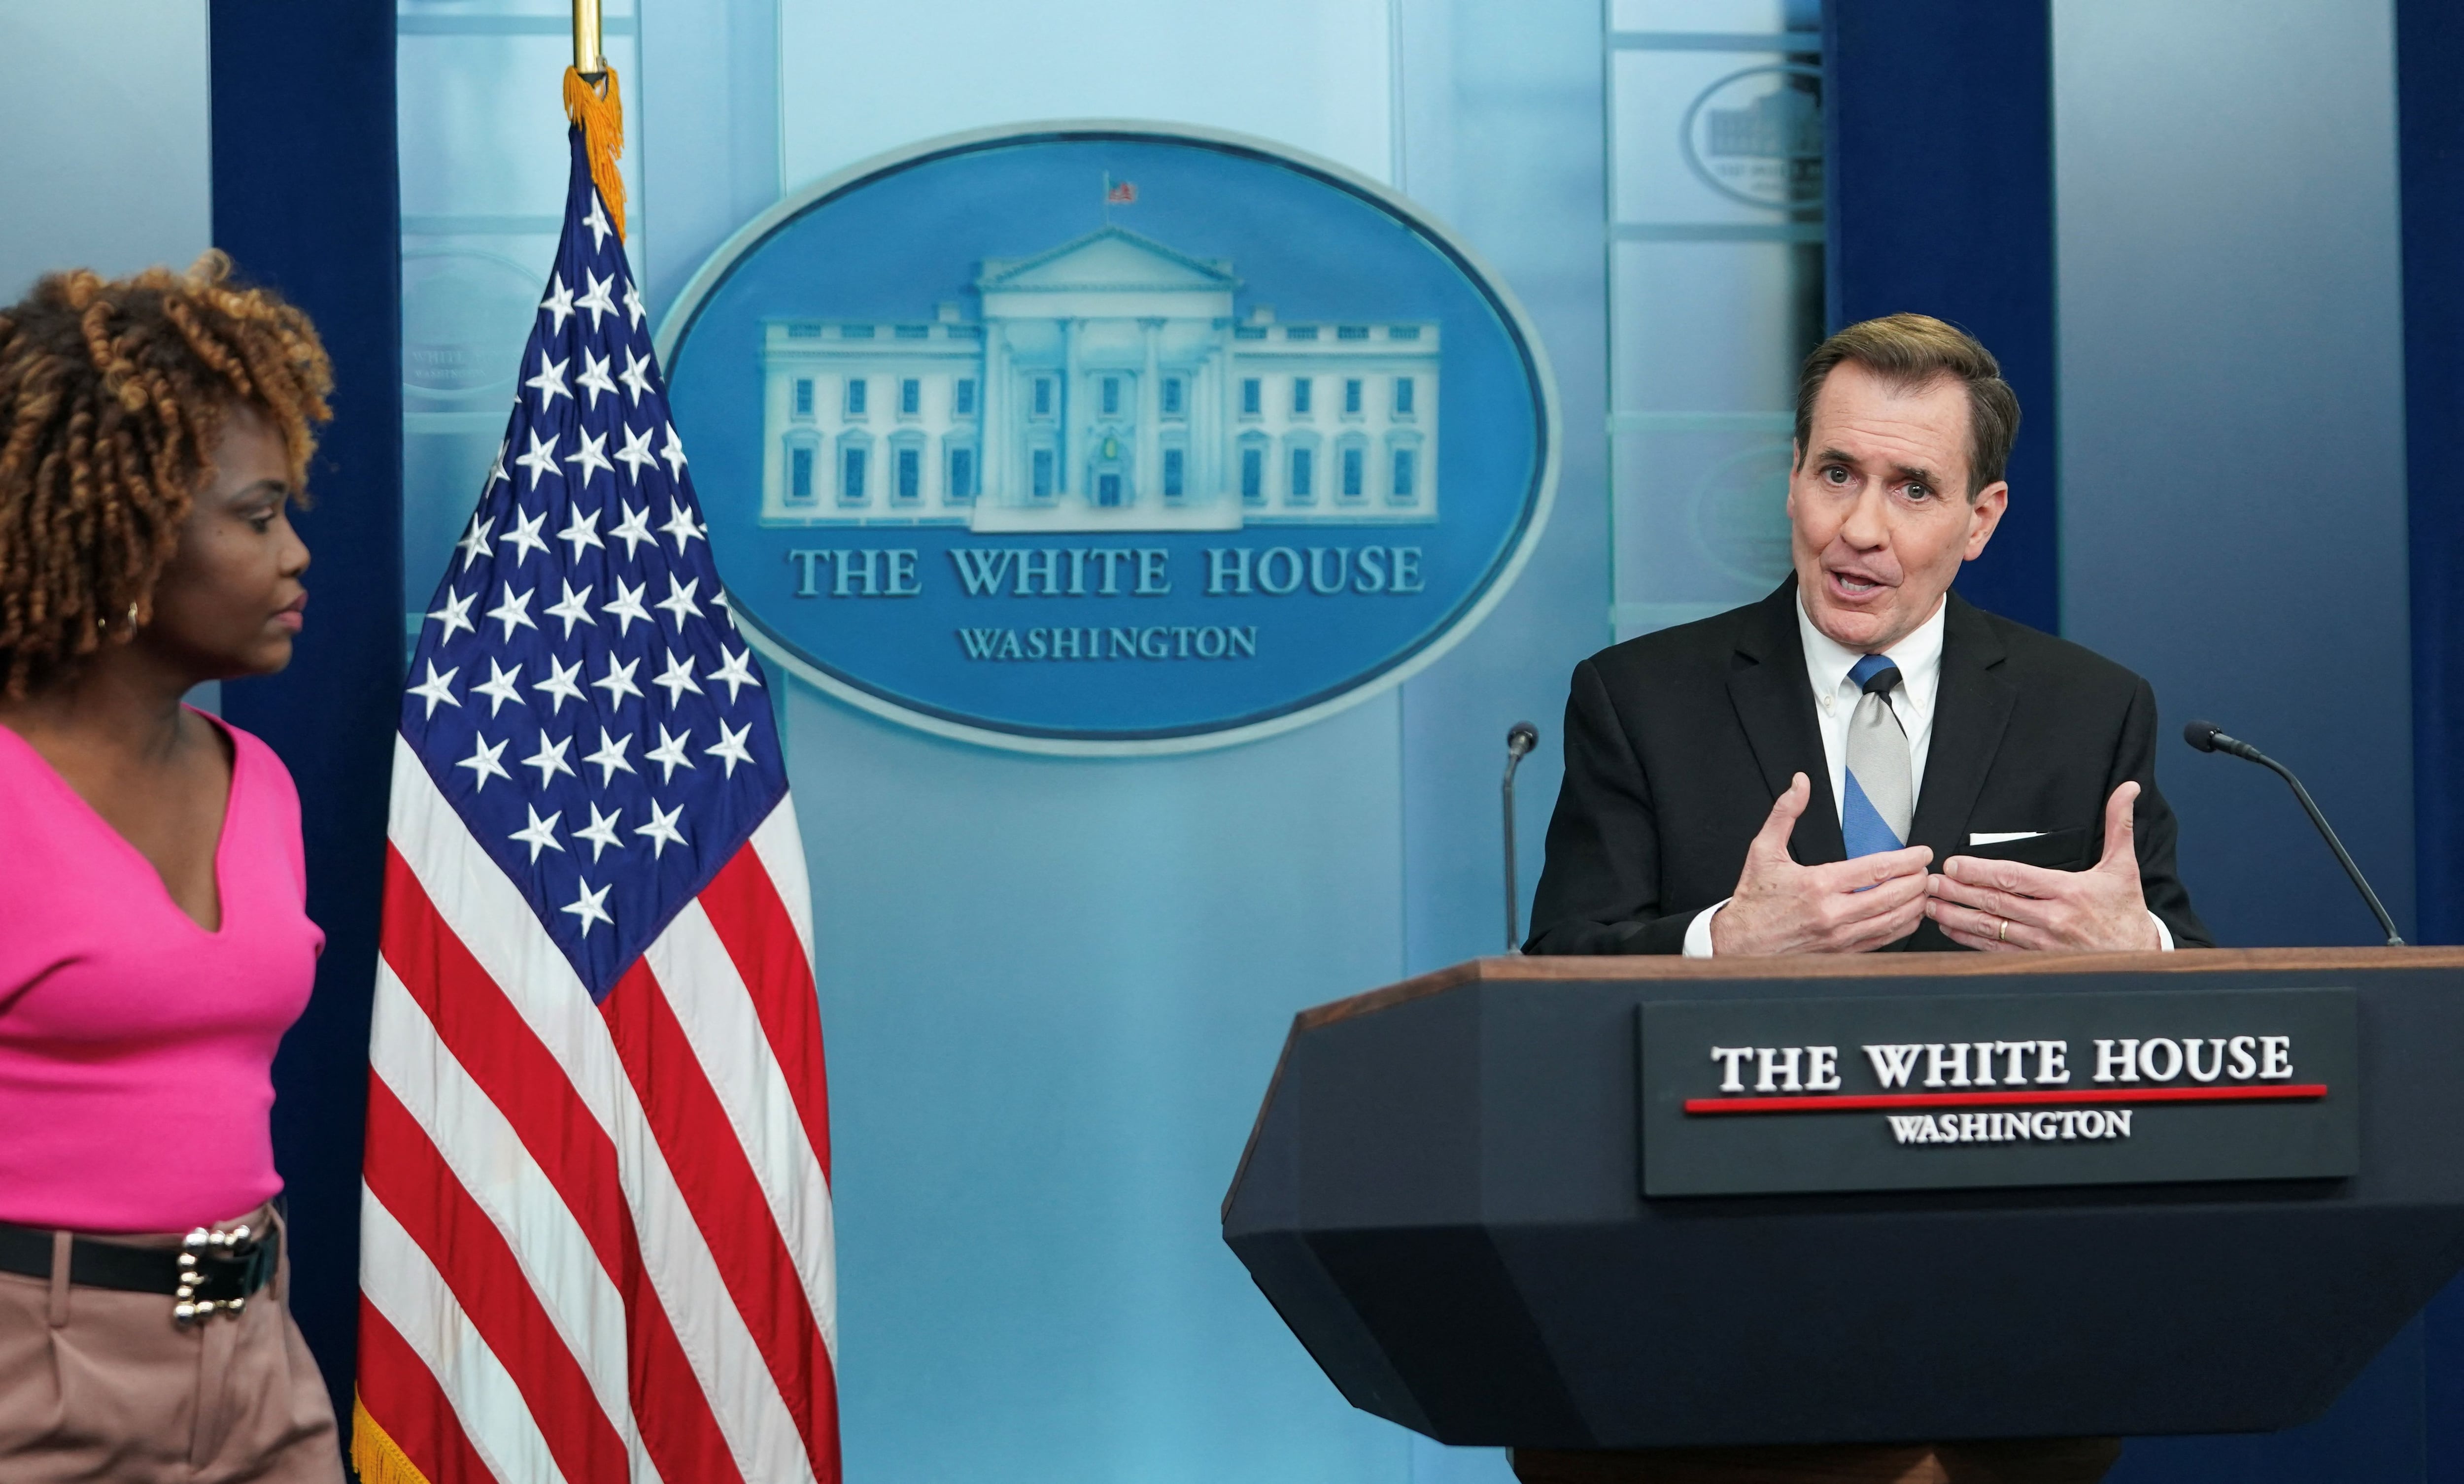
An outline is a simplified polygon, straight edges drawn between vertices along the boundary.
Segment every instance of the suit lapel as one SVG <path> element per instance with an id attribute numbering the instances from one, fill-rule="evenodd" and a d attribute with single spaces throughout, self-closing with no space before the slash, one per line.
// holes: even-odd
<path id="1" fill-rule="evenodd" d="M 2004 648 L 1986 617 L 1955 593 L 1947 595 L 1944 644 L 1934 722 L 1924 778 L 1912 821 L 1910 842 L 1933 848 L 1935 868 L 1967 846 L 1966 833 L 1978 795 L 1997 753 L 2015 704 L 2016 687 L 1998 671 L 2005 659 Z"/>
<path id="2" fill-rule="evenodd" d="M 1812 797 L 1792 837 L 1791 853 L 1802 864 L 1822 864 L 1845 859 L 1845 849 L 1814 707 L 1795 616 L 1796 587 L 1793 577 L 1745 617 L 1730 661 L 1728 694 L 1773 800 L 1788 789 L 1793 774 L 1805 772 L 1812 785 Z"/>

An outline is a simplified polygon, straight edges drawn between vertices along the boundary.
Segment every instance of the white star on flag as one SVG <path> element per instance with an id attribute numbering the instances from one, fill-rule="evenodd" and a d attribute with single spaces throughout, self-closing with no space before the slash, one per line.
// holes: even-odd
<path id="1" fill-rule="evenodd" d="M 671 535 L 675 540 L 678 553 L 682 553 L 690 540 L 706 539 L 704 531 L 693 518 L 690 512 L 680 504 L 671 508 L 669 520 L 659 528 L 664 533 Z"/>
<path id="2" fill-rule="evenodd" d="M 637 558 L 636 546 L 646 542 L 655 545 L 655 538 L 648 525 L 649 510 L 646 505 L 638 510 L 628 505 L 620 505 L 623 516 L 618 525 L 610 534 L 612 539 L 620 539 L 626 542 L 626 559 L 629 562 Z"/>
<path id="3" fill-rule="evenodd" d="M 545 554 L 549 543 L 539 535 L 546 519 L 546 512 L 534 514 L 517 512 L 515 527 L 500 537 L 515 554 L 511 558 L 517 570 L 532 550 Z"/>
<path id="4" fill-rule="evenodd" d="M 616 596 L 603 605 L 603 612 L 619 621 L 620 636 L 628 636 L 632 622 L 651 622 L 649 615 L 642 601 L 648 583 L 628 585 L 620 578 L 615 580 Z"/>
<path id="5" fill-rule="evenodd" d="M 549 362 L 543 355 L 540 372 L 522 383 L 540 392 L 541 411 L 543 415 L 558 396 L 571 398 L 571 393 L 565 382 L 564 373 L 570 362 L 570 359 Z"/>
<path id="6" fill-rule="evenodd" d="M 604 549 L 604 543 L 596 529 L 601 514 L 597 510 L 584 512 L 577 502 L 570 510 L 566 526 L 558 534 L 557 538 L 571 545 L 573 551 L 568 562 L 579 563 L 584 547 Z"/>
<path id="7" fill-rule="evenodd" d="M 592 862 L 596 863 L 607 848 L 624 848 L 617 833 L 622 811 L 603 815 L 596 803 L 588 805 L 591 818 L 590 824 L 574 832 L 576 839 L 593 843 Z"/>
<path id="8" fill-rule="evenodd" d="M 488 661 L 491 673 L 490 681 L 473 686 L 472 694 L 491 697 L 490 716 L 492 720 L 507 702 L 517 705 L 526 705 L 518 694 L 515 683 L 523 666 L 518 662 L 508 672 L 492 656 Z"/>
<path id="9" fill-rule="evenodd" d="M 626 466 L 629 482 L 638 487 L 644 467 L 656 465 L 658 456 L 650 450 L 650 430 L 625 428 L 623 435 L 622 446 L 614 456 L 616 461 Z M 647 508 L 641 513 L 647 522 Z M 646 527 L 643 537 L 649 538 Z"/>
<path id="10" fill-rule="evenodd" d="M 449 588 L 443 607 L 427 613 L 426 618 L 441 621 L 445 626 L 443 635 L 439 639 L 440 647 L 451 641 L 457 628 L 475 633 L 475 627 L 468 615 L 478 594 L 455 595 Z"/>
<path id="11" fill-rule="evenodd" d="M 667 843 L 686 844 L 685 838 L 675 825 L 682 813 L 682 807 L 662 811 L 653 799 L 649 810 L 650 818 L 648 823 L 636 827 L 635 834 L 651 839 L 653 842 L 653 859 L 661 858 Z"/>
<path id="12" fill-rule="evenodd" d="M 568 463 L 576 466 L 581 469 L 580 484 L 586 489 L 593 468 L 613 473 L 613 468 L 605 451 L 606 434 L 590 434 L 580 436 L 578 451 L 567 459 Z"/>
<path id="13" fill-rule="evenodd" d="M 643 699 L 644 693 L 631 679 L 643 661 L 639 658 L 619 663 L 610 656 L 607 674 L 589 683 L 595 688 L 605 688 L 608 692 L 608 705 L 612 706 L 621 702 L 626 695 Z"/>
<path id="14" fill-rule="evenodd" d="M 433 661 L 429 661 L 427 666 L 428 675 L 422 684 L 407 687 L 407 694 L 426 699 L 428 717 L 432 718 L 439 703 L 459 708 L 460 702 L 451 691 L 451 683 L 458 673 L 458 667 L 450 668 L 439 675 Z"/>
<path id="15" fill-rule="evenodd" d="M 582 760 L 604 770 L 600 785 L 605 788 L 618 770 L 630 774 L 635 771 L 625 753 L 632 738 L 630 733 L 622 738 L 612 738 L 607 730 L 603 727 L 600 749 Z"/>
<path id="16" fill-rule="evenodd" d="M 750 764 L 754 759 L 745 745 L 752 730 L 750 723 L 733 732 L 722 720 L 717 724 L 720 734 L 720 741 L 704 750 L 705 755 L 718 757 L 724 761 L 726 775 L 732 779 L 736 766 L 739 763 Z"/>
<path id="17" fill-rule="evenodd" d="M 670 612 L 680 633 L 684 627 L 687 616 L 697 617 L 702 616 L 702 610 L 694 600 L 694 591 L 698 584 L 698 579 L 679 584 L 671 572 L 669 577 L 670 590 L 668 597 L 653 605 Z"/>
<path id="18" fill-rule="evenodd" d="M 550 673 L 546 679 L 533 683 L 533 689 L 547 693 L 555 698 L 551 710 L 551 716 L 560 713 L 562 706 L 567 699 L 579 702 L 585 699 L 583 689 L 575 683 L 582 671 L 582 662 L 578 659 L 568 667 L 550 656 L 549 661 Z"/>
<path id="19" fill-rule="evenodd" d="M 517 596 L 508 582 L 503 585 L 499 605 L 486 614 L 487 618 L 500 622 L 504 626 L 504 638 L 509 641 L 517 627 L 536 627 L 535 622 L 528 612 L 528 605 L 536 590 L 526 590 Z"/>
<path id="20" fill-rule="evenodd" d="M 474 775 L 473 786 L 474 792 L 483 791 L 490 776 L 512 778 L 499 760 L 510 740 L 497 742 L 492 746 L 481 736 L 476 738 L 472 755 L 459 761 L 455 766 L 471 769 Z"/>
<path id="21" fill-rule="evenodd" d="M 721 647 L 721 664 L 706 677 L 715 683 L 725 683 L 729 688 L 729 703 L 734 705 L 741 687 L 748 685 L 762 689 L 762 684 L 751 671 L 751 651 L 731 652 Z"/>
<path id="22" fill-rule="evenodd" d="M 561 335 L 565 319 L 573 314 L 574 302 L 570 292 L 562 285 L 561 273 L 552 273 L 550 292 L 540 304 L 540 310 L 553 316 L 555 319 L 554 332 Z"/>
<path id="23" fill-rule="evenodd" d="M 563 911 L 576 914 L 581 920 L 580 932 L 586 939 L 593 923 L 612 923 L 613 919 L 605 909 L 603 905 L 613 886 L 603 886 L 593 893 L 585 881 L 580 884 L 579 895 L 574 903 L 563 907 Z"/>
<path id="24" fill-rule="evenodd" d="M 527 451 L 517 456 L 516 463 L 530 473 L 530 491 L 536 492 L 540 477 L 562 478 L 556 465 L 555 447 L 557 441 L 553 436 L 543 442 L 535 430 L 530 435 L 531 446 Z"/>
<path id="25" fill-rule="evenodd" d="M 595 273 L 587 273 L 585 277 L 587 285 L 587 292 L 576 300 L 576 311 L 586 310 L 590 313 L 593 331 L 598 330 L 602 314 L 614 313 L 616 308 L 611 296 L 613 277 L 603 279 Z"/>
<path id="26" fill-rule="evenodd" d="M 463 537 L 456 543 L 456 547 L 463 555 L 463 570 L 467 571 L 473 560 L 493 556 L 493 549 L 489 541 L 489 533 L 494 523 L 493 518 L 483 518 L 474 514 Z"/>
<path id="27" fill-rule="evenodd" d="M 588 584 L 577 591 L 569 581 L 564 581 L 562 597 L 558 603 L 544 610 L 545 616 L 561 620 L 564 625 L 561 637 L 570 639 L 576 622 L 596 625 L 596 621 L 589 613 L 586 604 L 591 588 Z"/>
<path id="28" fill-rule="evenodd" d="M 617 393 L 617 386 L 609 375 L 610 357 L 596 355 L 586 350 L 583 352 L 584 369 L 576 379 L 577 385 L 590 392 L 590 406 L 595 410 L 601 392 L 613 396 Z"/>
<path id="29" fill-rule="evenodd" d="M 529 821 L 524 830 L 514 832 L 509 839 L 529 845 L 531 862 L 536 863 L 542 847 L 562 851 L 563 845 L 555 839 L 554 829 L 561 818 L 561 813 L 552 814 L 542 820 L 536 809 L 525 804 Z"/>
<path id="30" fill-rule="evenodd" d="M 618 378 L 627 390 L 635 405 L 652 393 L 648 375 L 652 362 L 648 358 L 635 358 L 628 349 L 627 353 L 627 366 Z M 650 433 L 645 429 L 644 436 L 646 442 Z M 639 301 L 627 299 L 633 304 Z"/>
<path id="31" fill-rule="evenodd" d="M 671 735 L 664 724 L 658 727 L 661 742 L 660 747 L 646 752 L 645 761 L 659 763 L 663 770 L 662 783 L 671 783 L 675 770 L 680 767 L 690 769 L 694 766 L 686 754 L 687 745 L 691 732 L 690 727 L 681 735 Z"/>
<path id="32" fill-rule="evenodd" d="M 531 757 L 524 759 L 521 765 L 538 769 L 540 775 L 539 788 L 545 791 L 558 774 L 579 776 L 565 758 L 572 742 L 572 737 L 552 741 L 543 729 L 539 734 L 538 749 Z"/>
<path id="33" fill-rule="evenodd" d="M 690 655 L 681 652 L 671 654 L 666 668 L 650 683 L 669 691 L 669 704 L 671 709 L 680 704 L 685 692 L 700 693 L 701 688 L 694 679 Z"/>

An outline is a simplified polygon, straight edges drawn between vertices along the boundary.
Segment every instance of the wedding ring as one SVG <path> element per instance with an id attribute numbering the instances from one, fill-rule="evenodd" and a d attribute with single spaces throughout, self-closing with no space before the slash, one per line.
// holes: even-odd
<path id="1" fill-rule="evenodd" d="M 2008 929 L 2010 923 L 2007 918 L 1998 918 L 1997 942 L 2008 943 Z"/>

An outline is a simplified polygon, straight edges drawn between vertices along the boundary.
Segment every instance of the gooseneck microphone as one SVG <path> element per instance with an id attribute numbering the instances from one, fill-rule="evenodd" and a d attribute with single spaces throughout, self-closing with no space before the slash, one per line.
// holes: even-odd
<path id="1" fill-rule="evenodd" d="M 1519 763 L 1538 743 L 1537 728 L 1526 720 L 1512 724 L 1507 738 L 1507 762 L 1502 785 L 1506 939 L 1507 955 L 1520 954 L 1515 839 L 1514 781 Z"/>
<path id="2" fill-rule="evenodd" d="M 2185 725 L 2184 739 L 2190 747 L 2204 753 L 2221 752 L 2261 765 L 2283 778 L 2373 913 L 2386 935 L 2387 947 L 2405 946 L 2388 913 L 2300 781 L 2288 768 L 2264 754 L 2255 746 L 2226 734 L 2212 722 L 2195 720 Z"/>

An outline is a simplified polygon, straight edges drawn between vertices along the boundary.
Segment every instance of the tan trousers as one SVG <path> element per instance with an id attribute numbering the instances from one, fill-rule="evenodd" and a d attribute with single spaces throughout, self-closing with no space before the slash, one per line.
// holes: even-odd
<path id="1" fill-rule="evenodd" d="M 51 1280 L 0 1272 L 0 1479 L 10 1484 L 340 1484 L 343 1477 L 335 1418 L 323 1380 L 287 1307 L 287 1249 L 273 1283 L 250 1299 L 239 1317 L 221 1315 L 183 1329 L 171 1317 L 171 1297 L 69 1284 L 67 1233 L 56 1233 Z M 220 1224 L 266 1230 L 270 1210 Z M 176 1246 L 170 1237 L 112 1239 Z"/>

